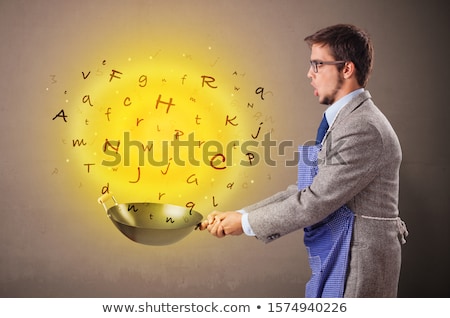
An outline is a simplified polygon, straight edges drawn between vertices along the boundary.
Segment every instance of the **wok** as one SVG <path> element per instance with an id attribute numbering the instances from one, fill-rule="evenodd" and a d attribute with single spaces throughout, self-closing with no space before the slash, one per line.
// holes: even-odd
<path id="1" fill-rule="evenodd" d="M 106 193 L 98 199 L 98 203 L 102 204 L 108 216 L 116 227 L 127 237 L 133 241 L 143 244 L 160 246 L 172 244 L 182 239 L 192 232 L 193 229 L 198 227 L 202 219 L 202 215 L 194 210 L 174 205 L 158 203 L 127 203 L 119 204 L 111 193 Z M 114 201 L 114 205 L 108 208 L 105 203 L 110 197 Z"/>

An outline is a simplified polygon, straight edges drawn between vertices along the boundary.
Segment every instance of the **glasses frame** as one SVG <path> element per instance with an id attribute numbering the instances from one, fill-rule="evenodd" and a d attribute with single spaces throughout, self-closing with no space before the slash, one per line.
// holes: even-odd
<path id="1" fill-rule="evenodd" d="M 314 60 L 310 60 L 310 64 L 314 72 L 314 73 L 318 73 L 319 67 L 319 66 L 328 65 L 335 65 L 344 64 L 347 62 L 345 61 L 326 61 Z"/>

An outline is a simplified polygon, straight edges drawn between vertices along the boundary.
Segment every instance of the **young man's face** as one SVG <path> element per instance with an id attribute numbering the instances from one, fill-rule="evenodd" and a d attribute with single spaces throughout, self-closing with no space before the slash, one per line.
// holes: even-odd
<path id="1" fill-rule="evenodd" d="M 342 91 L 342 87 L 344 79 L 342 73 L 338 71 L 338 65 L 318 65 L 318 71 L 316 74 L 312 66 L 311 66 L 306 76 L 311 79 L 311 84 L 314 88 L 314 95 L 318 97 L 321 104 L 330 105 L 345 95 Z M 336 61 L 331 55 L 329 51 L 329 47 L 316 44 L 313 44 L 311 48 L 311 61 L 318 61 L 325 62 Z"/>

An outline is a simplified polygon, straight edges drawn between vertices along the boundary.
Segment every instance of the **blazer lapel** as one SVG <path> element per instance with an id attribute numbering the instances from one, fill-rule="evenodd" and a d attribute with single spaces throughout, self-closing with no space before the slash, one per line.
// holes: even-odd
<path id="1" fill-rule="evenodd" d="M 361 106 L 362 103 L 371 98 L 369 91 L 365 90 L 363 90 L 365 91 L 359 94 L 354 98 L 346 105 L 342 108 L 340 112 L 338 113 L 336 118 L 329 129 L 328 130 L 322 142 L 323 143 L 324 143 L 328 135 L 335 126 L 337 125 L 356 109 Z"/>

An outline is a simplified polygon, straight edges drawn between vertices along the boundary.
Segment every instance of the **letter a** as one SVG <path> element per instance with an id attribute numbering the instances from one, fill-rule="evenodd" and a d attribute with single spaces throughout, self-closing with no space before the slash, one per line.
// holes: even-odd
<path id="1" fill-rule="evenodd" d="M 58 117 L 62 117 L 65 123 L 66 121 L 67 123 L 66 117 L 67 117 L 69 116 L 65 115 L 64 111 L 62 108 L 61 110 L 55 117 L 54 116 L 52 120 L 54 120 Z"/>

